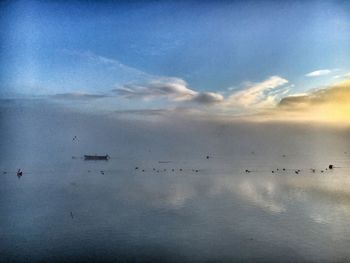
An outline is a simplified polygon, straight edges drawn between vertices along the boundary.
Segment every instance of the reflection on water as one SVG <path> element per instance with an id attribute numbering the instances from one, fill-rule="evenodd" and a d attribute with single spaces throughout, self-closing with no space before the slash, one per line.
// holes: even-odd
<path id="1" fill-rule="evenodd" d="M 3 145 L 8 149 L 24 144 L 23 151 L 10 152 L 1 158 L 0 211 L 0 262 L 131 261 L 167 262 L 240 261 L 314 261 L 350 261 L 350 173 L 349 156 L 344 152 L 348 142 L 347 137 L 329 135 L 329 144 L 316 147 L 317 142 L 308 143 L 313 136 L 302 138 L 302 133 L 296 132 L 293 148 L 290 139 L 280 140 L 278 148 L 271 148 L 272 142 L 276 140 L 276 133 L 271 137 L 255 133 L 248 136 L 244 130 L 232 135 L 230 129 L 218 138 L 213 136 L 208 127 L 209 135 L 199 133 L 189 139 L 184 136 L 204 129 L 195 129 L 186 133 L 155 130 L 151 135 L 146 128 L 132 127 L 123 133 L 118 122 L 106 136 L 94 136 L 102 131 L 93 130 L 96 120 L 87 128 L 88 119 L 79 124 L 73 132 L 69 130 L 72 124 L 55 120 L 57 126 L 68 126 L 59 133 L 55 132 L 55 123 L 47 124 L 47 119 L 38 117 L 33 120 L 35 124 L 27 125 L 28 133 L 12 135 L 3 132 Z M 110 153 L 110 161 L 88 161 L 70 157 L 95 152 Z M 72 144 L 72 134 L 79 134 L 79 143 Z M 17 179 L 16 172 L 19 167 L 24 174 Z M 325 170 L 331 162 L 337 167 L 332 170 Z M 253 141 L 252 147 L 241 144 Z M 158 160 L 171 160 L 164 164 Z M 301 170 L 299 174 L 294 173 L 297 168 Z M 324 142 L 325 134 L 320 137 Z"/>
<path id="2" fill-rule="evenodd" d="M 282 258 L 287 261 L 304 260 L 324 260 L 329 261 L 349 259 L 350 230 L 350 186 L 349 169 L 338 169 L 323 175 L 316 175 L 306 172 L 302 175 L 286 174 L 271 175 L 266 173 L 247 174 L 235 171 L 231 173 L 213 173 L 213 169 L 203 170 L 199 173 L 193 173 L 189 168 L 182 172 L 170 170 L 157 175 L 154 171 L 143 172 L 118 168 L 118 163 L 113 161 L 100 166 L 108 166 L 104 175 L 92 170 L 87 173 L 90 165 L 81 160 L 71 160 L 71 171 L 24 174 L 19 181 L 14 174 L 3 175 L 1 210 L 2 233 L 1 238 L 1 255 L 7 260 L 22 261 L 23 259 L 31 261 L 41 260 L 60 261 L 80 259 L 93 259 L 114 260 L 120 258 L 133 261 L 137 259 L 152 260 L 196 261 L 217 260 L 276 260 Z"/>

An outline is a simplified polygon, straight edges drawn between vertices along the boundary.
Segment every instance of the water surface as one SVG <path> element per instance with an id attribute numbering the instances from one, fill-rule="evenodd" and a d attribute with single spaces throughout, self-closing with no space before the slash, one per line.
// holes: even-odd
<path id="1" fill-rule="evenodd" d="M 349 130 L 314 126 L 271 124 L 226 124 L 211 122 L 190 122 L 185 120 L 157 121 L 126 121 L 118 118 L 64 111 L 49 107 L 45 110 L 35 106 L 2 108 L 1 150 L 0 219 L 0 262 L 135 261 L 199 262 L 216 261 L 312 261 L 341 262 L 350 260 L 350 179 Z M 95 153 L 111 155 L 110 161 L 83 161 L 82 155 Z M 16 168 L 21 168 L 24 173 L 20 179 L 16 175 Z M 337 167 L 332 170 L 326 169 L 331 162 Z M 76 134 L 78 141 L 71 140 Z"/>

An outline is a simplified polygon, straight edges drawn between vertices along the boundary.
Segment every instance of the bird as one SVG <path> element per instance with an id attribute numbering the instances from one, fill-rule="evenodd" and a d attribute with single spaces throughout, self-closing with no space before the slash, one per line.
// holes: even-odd
<path id="1" fill-rule="evenodd" d="M 23 172 L 20 170 L 22 169 L 18 169 L 17 174 L 18 178 L 19 177 L 23 175 Z"/>

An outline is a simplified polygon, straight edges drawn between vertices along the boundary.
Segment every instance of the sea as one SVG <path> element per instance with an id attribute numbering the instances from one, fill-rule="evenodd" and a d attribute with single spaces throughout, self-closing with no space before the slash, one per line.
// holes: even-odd
<path id="1" fill-rule="evenodd" d="M 0 112 L 0 262 L 350 262 L 350 128 L 317 123 L 256 122 L 189 117 L 158 111 L 146 112 L 100 112 L 74 109 L 38 100 L 1 100 Z M 83 159 L 85 154 L 110 155 L 110 160 L 88 161 Z M 17 175 L 18 168 L 23 172 L 21 176 Z"/>

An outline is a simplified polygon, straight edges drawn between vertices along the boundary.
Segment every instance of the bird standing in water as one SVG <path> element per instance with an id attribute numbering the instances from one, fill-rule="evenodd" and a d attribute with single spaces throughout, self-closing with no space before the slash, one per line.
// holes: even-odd
<path id="1" fill-rule="evenodd" d="M 17 173 L 17 177 L 20 178 L 23 174 L 24 173 L 20 170 L 22 169 L 18 169 Z"/>

